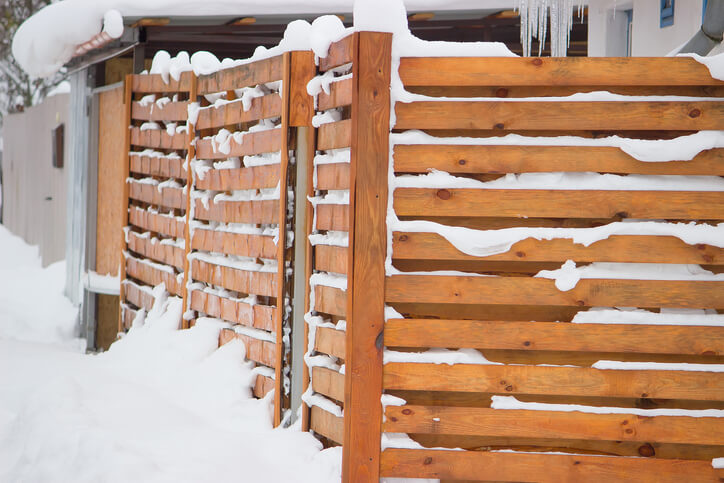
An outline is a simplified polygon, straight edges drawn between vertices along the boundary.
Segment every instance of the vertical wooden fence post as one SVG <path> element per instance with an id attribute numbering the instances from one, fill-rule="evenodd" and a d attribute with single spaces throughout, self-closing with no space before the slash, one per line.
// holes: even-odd
<path id="1" fill-rule="evenodd" d="M 344 418 L 344 438 L 342 480 L 346 482 L 375 482 L 379 480 L 380 443 L 382 416 L 381 404 L 384 309 L 385 262 L 387 243 L 386 220 L 388 177 L 390 105 L 391 33 L 359 32 L 356 38 L 353 67 L 352 133 L 351 144 L 350 217 L 348 281 Z"/>
<path id="2" fill-rule="evenodd" d="M 190 279 L 190 268 L 189 255 L 191 251 L 191 232 L 190 228 L 191 218 L 192 190 L 194 182 L 193 168 L 191 163 L 195 156 L 195 145 L 196 133 L 195 122 L 187 121 L 187 137 L 186 148 L 187 152 L 186 171 L 187 176 L 186 187 L 186 211 L 184 233 L 184 239 L 185 243 L 184 248 L 183 273 L 183 302 L 182 327 L 185 329 L 189 328 L 189 322 L 185 317 L 186 312 L 190 309 L 190 303 L 188 290 L 187 286 Z M 190 78 L 189 97 L 188 101 L 189 105 L 194 102 L 198 102 L 197 76 L 192 72 Z"/>
<path id="3" fill-rule="evenodd" d="M 121 219 L 121 225 L 122 229 L 120 235 L 122 238 L 119 269 L 120 286 L 119 291 L 119 313 L 118 334 L 124 331 L 124 315 L 123 304 L 125 299 L 124 290 L 124 283 L 126 271 L 126 262 L 124 253 L 127 248 L 125 231 L 124 229 L 128 224 L 129 196 L 129 186 L 127 182 L 127 178 L 130 174 L 129 158 L 130 144 L 131 109 L 133 98 L 133 75 L 129 74 L 125 76 L 124 87 L 124 122 L 125 124 L 123 150 L 124 148 L 123 161 L 124 165 L 122 169 L 123 176 L 121 181 L 123 182 L 121 201 L 123 205 Z"/>

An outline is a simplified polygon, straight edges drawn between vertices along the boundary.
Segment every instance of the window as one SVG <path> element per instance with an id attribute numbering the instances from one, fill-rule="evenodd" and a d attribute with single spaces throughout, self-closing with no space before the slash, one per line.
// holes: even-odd
<path id="1" fill-rule="evenodd" d="M 668 26 L 673 25 L 674 21 L 674 0 L 660 0 L 660 27 L 662 28 Z"/>
<path id="2" fill-rule="evenodd" d="M 52 130 L 52 139 L 51 143 L 52 149 L 52 166 L 58 168 L 63 168 L 64 162 L 64 158 L 63 154 L 64 150 L 64 124 L 61 124 Z"/>

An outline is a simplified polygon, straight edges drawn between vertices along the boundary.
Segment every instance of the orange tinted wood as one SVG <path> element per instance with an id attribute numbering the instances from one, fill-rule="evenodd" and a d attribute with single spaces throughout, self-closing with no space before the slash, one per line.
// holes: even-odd
<path id="1" fill-rule="evenodd" d="M 547 305 L 589 307 L 593 306 L 612 307 L 659 307 L 682 308 L 724 308 L 724 283 L 717 281 L 679 281 L 600 279 L 582 279 L 573 289 L 563 292 L 556 288 L 553 280 L 539 278 L 517 277 L 480 277 L 450 276 L 396 275 L 387 278 L 385 298 L 387 302 L 459 304 L 480 304 Z"/>
<path id="2" fill-rule="evenodd" d="M 332 315 L 338 315 L 344 317 L 346 314 L 346 293 L 340 289 L 318 285 L 314 287 L 315 301 L 315 305 L 314 309 L 320 312 Z"/>
<path id="3" fill-rule="evenodd" d="M 546 483 L 558 483 L 564 481 L 583 481 L 595 483 L 619 482 L 644 483 L 679 483 L 683 481 L 717 482 L 722 473 L 712 468 L 710 461 L 688 461 L 684 460 L 575 455 L 539 454 L 462 451 L 387 449 L 381 454 L 381 477 L 449 478 L 455 480 L 477 480 L 482 476 L 491 481 L 536 481 Z"/>
<path id="4" fill-rule="evenodd" d="M 132 127 L 130 130 L 130 144 L 136 146 L 145 148 L 182 150 L 186 149 L 186 133 L 176 133 L 170 136 L 165 129 L 148 129 L 143 131 L 138 127 Z"/>
<path id="5" fill-rule="evenodd" d="M 327 438 L 335 443 L 342 444 L 344 437 L 344 430 L 343 419 L 336 416 L 316 406 L 311 406 L 310 425 L 310 429 L 316 433 Z"/>
<path id="6" fill-rule="evenodd" d="M 724 124 L 724 102 L 713 101 L 705 102 L 555 102 L 525 102 L 426 101 L 395 104 L 396 129 L 470 129 L 527 130 L 555 129 L 562 130 L 676 130 L 680 131 L 720 129 Z"/>
<path id="7" fill-rule="evenodd" d="M 315 269 L 321 271 L 332 272 L 340 274 L 346 274 L 347 270 L 348 259 L 347 255 L 348 249 L 347 247 L 340 247 L 324 245 L 317 245 L 315 248 Z"/>
<path id="8" fill-rule="evenodd" d="M 316 330 L 316 335 L 314 343 L 314 350 L 323 353 L 328 354 L 341 359 L 345 359 L 345 332 L 343 331 L 327 327 L 318 327 Z"/>
<path id="9" fill-rule="evenodd" d="M 173 266 L 183 272 L 183 267 L 184 249 L 173 245 L 165 244 L 161 243 L 161 240 L 156 239 L 153 243 L 149 237 L 140 237 L 134 232 L 130 231 L 128 237 L 128 249 L 145 257 L 161 263 Z"/>
<path id="10" fill-rule="evenodd" d="M 724 149 L 712 149 L 703 151 L 689 161 L 651 162 L 638 161 L 617 147 L 577 146 L 542 146 L 486 145 L 476 146 L 454 145 L 396 145 L 394 149 L 394 164 L 396 172 L 409 173 L 425 173 L 432 169 L 453 173 L 490 173 L 494 174 L 534 172 L 602 172 L 607 173 L 672 175 L 676 174 L 697 175 L 724 175 Z"/>
<path id="11" fill-rule="evenodd" d="M 185 196 L 182 188 L 168 187 L 164 187 L 159 190 L 157 185 L 153 184 L 142 183 L 135 181 L 129 181 L 129 197 L 132 199 L 155 205 L 160 205 L 169 208 L 186 209 Z"/>
<path id="12" fill-rule="evenodd" d="M 276 246 L 272 236 L 262 235 L 252 235 L 210 230 L 198 228 L 194 231 L 192 242 L 192 249 L 249 257 L 272 259 L 276 256 Z"/>
<path id="13" fill-rule="evenodd" d="M 282 55 L 269 58 L 221 70 L 215 73 L 208 75 L 203 75 L 198 77 L 198 93 L 202 95 L 243 88 L 276 81 L 281 80 L 283 69 Z"/>
<path id="14" fill-rule="evenodd" d="M 662 325 L 588 324 L 550 322 L 484 321 L 416 319 L 394 319 L 387 322 L 385 328 L 385 345 L 397 347 L 423 347 L 497 349 L 536 351 L 573 351 L 660 354 L 723 355 L 724 351 L 724 327 L 713 327 Z"/>
<path id="15" fill-rule="evenodd" d="M 338 190 L 349 189 L 350 175 L 350 167 L 349 163 L 336 163 L 332 164 L 321 164 L 316 167 L 317 173 L 317 184 L 316 188 L 320 190 Z"/>
<path id="16" fill-rule="evenodd" d="M 327 56 L 319 59 L 319 69 L 322 73 L 334 68 L 353 62 L 353 57 L 355 53 L 354 35 L 350 35 L 330 45 Z"/>
<path id="17" fill-rule="evenodd" d="M 275 188 L 279 181 L 279 164 L 266 165 L 240 168 L 224 169 L 211 169 L 205 173 L 203 179 L 197 176 L 196 185 L 196 189 L 203 189 L 221 191 Z"/>
<path id="18" fill-rule="evenodd" d="M 318 128 L 317 149 L 320 150 L 327 150 L 348 147 L 351 145 L 351 137 L 352 121 L 349 119 L 340 121 L 323 124 Z"/>
<path id="19" fill-rule="evenodd" d="M 384 366 L 384 385 L 385 389 L 473 392 L 501 394 L 562 395 L 591 397 L 677 399 L 712 401 L 720 401 L 724 396 L 724 377 L 721 373 L 705 372 L 657 370 L 603 370 L 581 367 L 558 367 L 515 365 L 439 364 L 417 363 L 389 363 Z"/>
<path id="20" fill-rule="evenodd" d="M 145 309 L 148 313 L 153 307 L 155 298 L 150 292 L 140 287 L 143 287 L 129 280 L 124 280 L 123 285 L 124 287 L 125 301 L 131 303 L 137 307 Z"/>
<path id="21" fill-rule="evenodd" d="M 306 87 L 308 83 L 316 74 L 315 57 L 314 53 L 310 51 L 295 51 L 290 53 L 289 91 L 288 95 L 289 103 L 289 125 L 294 127 L 301 126 L 312 126 L 312 118 L 314 114 L 314 98 L 308 94 Z"/>
<path id="22" fill-rule="evenodd" d="M 722 81 L 713 79 L 704 65 L 690 58 L 570 57 L 565 58 L 483 57 L 445 58 L 436 57 L 432 58 L 401 58 L 399 73 L 404 85 L 463 86 L 537 86 L 664 86 L 687 85 L 723 85 Z"/>
<path id="23" fill-rule="evenodd" d="M 324 395 L 339 402 L 343 402 L 344 398 L 344 375 L 336 371 L 322 367 L 314 367 L 312 370 L 312 389 L 316 392 Z"/>
<path id="24" fill-rule="evenodd" d="M 207 208 L 203 205 L 202 201 L 197 199 L 195 206 L 195 218 L 201 220 L 216 221 L 230 223 L 239 223 L 268 224 L 275 223 L 278 219 L 277 214 L 278 200 L 242 201 L 222 201 L 215 203 L 210 201 Z"/>
<path id="25" fill-rule="evenodd" d="M 135 93 L 173 93 L 186 91 L 190 90 L 193 74 L 192 72 L 184 72 L 180 74 L 178 82 L 170 77 L 166 83 L 160 74 L 139 74 L 130 76 L 132 84 L 132 91 Z"/>
<path id="26" fill-rule="evenodd" d="M 151 231 L 172 237 L 183 238 L 185 224 L 182 217 L 178 217 L 162 214 L 149 212 L 134 206 L 129 207 L 129 224 L 142 228 L 146 231 Z"/>
<path id="27" fill-rule="evenodd" d="M 203 129 L 216 128 L 281 116 L 282 103 L 281 97 L 278 93 L 274 93 L 252 99 L 249 110 L 244 110 L 242 100 L 238 100 L 217 106 L 210 106 L 199 109 L 197 124 L 195 129 Z"/>
<path id="28" fill-rule="evenodd" d="M 318 110 L 323 111 L 352 104 L 352 97 L 353 81 L 350 77 L 343 80 L 330 83 L 329 87 L 330 93 L 328 94 L 323 91 L 318 94 Z"/>
<path id="29" fill-rule="evenodd" d="M 242 293 L 260 295 L 271 297 L 276 297 L 276 273 L 272 272 L 264 272 L 248 271 L 217 265 L 194 259 L 191 265 L 192 271 L 196 280 L 219 286 Z"/>
<path id="30" fill-rule="evenodd" d="M 214 144 L 211 139 L 197 138 L 196 148 L 197 158 L 210 160 L 261 154 L 279 151 L 281 149 L 282 137 L 282 129 L 276 128 L 264 131 L 248 132 L 243 135 L 242 143 L 238 144 L 232 139 L 230 142 L 230 152 L 226 154 L 214 149 Z"/>
<path id="31" fill-rule="evenodd" d="M 222 329 L 219 336 L 219 344 L 220 346 L 232 340 L 237 339 L 241 341 L 246 348 L 246 359 L 268 366 L 273 367 L 275 359 L 274 356 L 274 343 L 264 340 L 257 339 L 243 334 L 234 332 L 232 329 Z"/>
<path id="32" fill-rule="evenodd" d="M 252 389 L 252 394 L 257 398 L 262 398 L 275 389 L 275 382 L 272 378 L 260 375 L 257 375 L 254 385 Z"/>
<path id="33" fill-rule="evenodd" d="M 694 220 L 724 219 L 724 192 L 652 191 L 549 190 L 452 189 L 397 188 L 394 193 L 394 207 L 398 216 L 500 217 L 607 218 L 673 219 Z"/>
<path id="34" fill-rule="evenodd" d="M 147 156 L 139 154 L 130 154 L 130 171 L 134 173 L 165 178 L 169 178 L 186 179 L 187 172 L 183 169 L 184 158 L 177 156 Z"/>
<path id="35" fill-rule="evenodd" d="M 273 319 L 276 308 L 263 305 L 254 305 L 205 292 L 197 290 L 191 291 L 190 304 L 191 310 L 201 312 L 210 316 L 251 327 L 268 331 L 274 331 Z"/>
<path id="36" fill-rule="evenodd" d="M 316 207 L 316 230 L 349 231 L 349 205 L 324 204 L 318 204 Z"/>
<path id="37" fill-rule="evenodd" d="M 167 122 L 186 121 L 188 114 L 188 101 L 172 101 L 160 107 L 154 103 L 144 105 L 139 102 L 132 103 L 132 118 L 147 121 L 162 121 Z"/>
<path id="38" fill-rule="evenodd" d="M 129 256 L 126 258 L 126 274 L 152 287 L 163 283 L 166 285 L 166 289 L 169 293 L 181 296 L 183 291 L 181 284 L 177 278 L 175 271 L 169 272 L 156 267 L 150 264 L 144 263 L 139 259 Z"/>

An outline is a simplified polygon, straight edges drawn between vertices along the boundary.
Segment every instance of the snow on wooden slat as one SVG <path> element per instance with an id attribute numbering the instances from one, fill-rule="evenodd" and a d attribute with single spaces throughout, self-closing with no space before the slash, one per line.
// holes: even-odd
<path id="1" fill-rule="evenodd" d="M 252 99 L 248 110 L 244 110 L 242 100 L 238 100 L 216 106 L 210 106 L 199 109 L 198 118 L 195 128 L 200 129 L 220 128 L 221 127 L 281 116 L 282 105 L 281 96 L 277 93 Z"/>
<path id="2" fill-rule="evenodd" d="M 318 128 L 317 141 L 317 149 L 322 151 L 326 150 L 342 148 L 351 146 L 352 124 L 351 119 L 323 124 Z"/>
<path id="3" fill-rule="evenodd" d="M 272 297 L 276 296 L 276 272 L 267 272 L 243 270 L 205 262 L 194 258 L 191 265 L 191 269 L 195 280 L 201 281 L 213 285 L 221 286 L 227 289 L 246 294 L 251 294 Z"/>
<path id="4" fill-rule="evenodd" d="M 169 178 L 186 179 L 187 175 L 186 171 L 183 166 L 185 160 L 179 156 L 151 156 L 131 153 L 130 158 L 130 171 L 134 173 L 165 178 Z"/>
<path id="5" fill-rule="evenodd" d="M 270 224 L 278 222 L 278 200 L 233 201 L 220 201 L 215 203 L 209 200 L 208 208 L 204 206 L 203 202 L 197 199 L 195 205 L 195 218 L 199 220 L 204 220 L 231 223 Z"/>
<path id="6" fill-rule="evenodd" d="M 146 104 L 139 102 L 133 102 L 132 107 L 131 115 L 133 119 L 148 121 L 185 121 L 188 117 L 188 101 L 172 101 L 160 107 L 154 103 Z"/>
<path id="7" fill-rule="evenodd" d="M 209 229 L 197 228 L 194 232 L 192 238 L 192 249 L 248 257 L 272 259 L 276 253 L 276 247 L 273 237 L 269 235 L 244 234 L 220 231 L 216 231 Z"/>
<path id="8" fill-rule="evenodd" d="M 200 159 L 227 159 L 231 157 L 236 157 L 274 152 L 280 151 L 282 140 L 282 132 L 280 128 L 277 128 L 264 131 L 250 132 L 243 134 L 242 144 L 238 144 L 232 139 L 230 142 L 230 149 L 228 153 L 223 153 L 215 149 L 214 143 L 213 139 L 203 138 L 196 139 L 196 156 Z"/>
<path id="9" fill-rule="evenodd" d="M 355 49 L 356 35 L 350 35 L 330 45 L 327 56 L 319 59 L 319 69 L 321 72 L 325 72 L 333 68 L 341 66 L 352 62 L 355 54 L 354 49 Z"/>
<path id="10" fill-rule="evenodd" d="M 344 375 L 336 371 L 323 367 L 312 367 L 312 389 L 316 392 L 342 403 L 344 400 Z"/>
<path id="11" fill-rule="evenodd" d="M 198 85 L 198 94 L 202 95 L 254 86 L 281 80 L 283 75 L 283 56 L 277 56 L 221 70 L 212 74 L 199 76 L 197 81 Z"/>
<path id="12" fill-rule="evenodd" d="M 329 87 L 330 93 L 328 94 L 323 91 L 318 94 L 318 110 L 323 111 L 352 104 L 352 95 L 354 82 L 352 78 L 342 80 L 330 83 Z"/>
<path id="13" fill-rule="evenodd" d="M 190 91 L 193 73 L 191 72 L 182 72 L 178 81 L 171 78 L 165 81 L 160 74 L 138 74 L 132 76 L 132 91 L 135 93 L 172 93 Z"/>
<path id="14" fill-rule="evenodd" d="M 130 144 L 134 146 L 157 149 L 166 149 L 185 150 L 187 146 L 187 137 L 186 133 L 176 133 L 169 135 L 165 129 L 153 129 L 141 130 L 140 127 L 130 127 Z"/>
<path id="15" fill-rule="evenodd" d="M 233 190 L 264 189 L 275 188 L 279 182 L 279 174 L 280 166 L 277 164 L 266 165 L 240 168 L 222 169 L 212 169 L 204 173 L 203 179 L 198 178 L 195 183 L 196 188 L 202 190 L 229 191 Z"/>
<path id="16" fill-rule="evenodd" d="M 129 182 L 129 197 L 132 199 L 155 205 L 160 205 L 169 208 L 186 209 L 186 197 L 182 188 L 172 187 L 162 187 L 160 190 L 156 184 L 141 183 L 131 179 Z"/>
<path id="17" fill-rule="evenodd" d="M 137 233 L 130 231 L 128 237 L 128 249 L 142 256 L 164 264 L 173 266 L 182 272 L 183 268 L 184 249 L 177 246 L 163 243 L 156 238 L 153 243 L 149 237 L 140 237 Z"/>
<path id="18" fill-rule="evenodd" d="M 129 207 L 129 223 L 140 228 L 167 236 L 178 238 L 183 238 L 185 223 L 183 220 L 171 215 L 150 212 L 135 206 Z"/>
<path id="19" fill-rule="evenodd" d="M 343 331 L 328 327 L 318 327 L 316 330 L 314 345 L 314 350 L 318 352 L 324 353 L 341 359 L 345 359 L 345 332 Z"/>
<path id="20" fill-rule="evenodd" d="M 190 298 L 190 308 L 199 312 L 234 323 L 268 331 L 273 331 L 273 319 L 276 308 L 269 306 L 248 303 L 209 293 L 198 290 L 192 290 Z"/>

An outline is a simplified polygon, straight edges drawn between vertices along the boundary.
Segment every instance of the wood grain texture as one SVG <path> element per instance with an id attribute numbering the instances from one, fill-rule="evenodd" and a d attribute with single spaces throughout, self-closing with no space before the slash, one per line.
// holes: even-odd
<path id="1" fill-rule="evenodd" d="M 308 83 L 316 74 L 316 69 L 314 57 L 314 53 L 310 51 L 295 51 L 290 53 L 289 90 L 288 95 L 289 117 L 289 126 L 295 127 L 306 126 L 312 126 L 312 118 L 314 114 L 314 98 L 308 94 L 306 87 Z"/>
<path id="2" fill-rule="evenodd" d="M 341 148 L 350 147 L 351 143 L 352 129 L 352 119 L 344 120 L 323 124 L 318 128 L 317 149 L 321 151 Z"/>
<path id="3" fill-rule="evenodd" d="M 131 206 L 128 210 L 129 223 L 146 231 L 150 231 L 171 237 L 180 238 L 184 238 L 184 231 L 185 223 L 184 218 L 160 213 L 155 213 L 147 211 L 135 206 Z"/>
<path id="4" fill-rule="evenodd" d="M 192 290 L 190 296 L 190 309 L 206 314 L 211 317 L 220 318 L 230 322 L 272 332 L 274 329 L 273 321 L 276 309 L 275 307 L 255 304 L 251 304 L 241 301 L 197 290 Z"/>
<path id="5" fill-rule="evenodd" d="M 256 166 L 249 167 L 224 169 L 211 169 L 205 173 L 203 179 L 199 177 L 196 181 L 196 188 L 201 189 L 218 191 L 222 191 L 275 188 L 279 181 L 279 173 L 280 167 L 277 163 L 268 165 Z"/>
<path id="6" fill-rule="evenodd" d="M 125 262 L 126 271 L 126 276 L 136 279 L 152 287 L 164 283 L 168 292 L 175 295 L 182 296 L 183 289 L 182 284 L 177 278 L 177 274 L 174 270 L 166 271 L 149 263 L 144 263 L 141 259 L 128 255 Z"/>
<path id="7" fill-rule="evenodd" d="M 203 129 L 220 128 L 228 126 L 281 116 L 282 104 L 281 96 L 277 93 L 274 93 L 252 99 L 249 109 L 245 110 L 240 99 L 222 105 L 204 107 L 199 109 L 196 129 Z"/>
<path id="8" fill-rule="evenodd" d="M 139 102 L 133 102 L 131 115 L 133 119 L 147 121 L 157 121 L 170 122 L 185 121 L 188 117 L 188 101 L 172 101 L 160 107 L 156 103 L 142 104 Z"/>
<path id="9" fill-rule="evenodd" d="M 191 245 L 193 249 L 198 250 L 248 257 L 274 259 L 276 252 L 276 246 L 272 236 L 264 235 L 244 234 L 211 230 L 209 229 L 198 228 L 194 230 Z"/>
<path id="10" fill-rule="evenodd" d="M 328 327 L 318 327 L 316 330 L 316 335 L 314 343 L 314 349 L 315 351 L 331 355 L 340 359 L 345 359 L 345 332 L 343 331 Z M 343 399 L 338 400 L 343 401 Z"/>
<path id="11" fill-rule="evenodd" d="M 165 178 L 174 178 L 186 180 L 187 173 L 183 166 L 184 158 L 177 156 L 148 156 L 138 153 L 132 153 L 130 156 L 130 171 L 137 174 Z"/>
<path id="12" fill-rule="evenodd" d="M 239 201 L 221 201 L 217 202 L 209 201 L 208 208 L 204 206 L 203 202 L 197 198 L 195 205 L 195 218 L 199 220 L 224 222 L 230 223 L 272 224 L 277 222 L 278 218 L 278 212 L 279 200 Z"/>
<path id="13" fill-rule="evenodd" d="M 316 406 L 311 406 L 310 429 L 316 433 L 338 444 L 342 444 L 344 440 L 344 430 L 343 419 L 336 416 Z"/>
<path id="14" fill-rule="evenodd" d="M 129 230 L 128 239 L 128 249 L 148 259 L 164 264 L 173 266 L 182 272 L 184 268 L 184 249 L 171 244 L 164 244 L 158 239 L 153 240 L 149 237 L 141 237 L 135 232 Z"/>
<path id="15" fill-rule="evenodd" d="M 130 80 L 129 85 L 131 86 L 134 93 L 144 94 L 153 93 L 175 93 L 189 91 L 194 73 L 189 71 L 181 73 L 178 80 L 174 80 L 173 78 L 169 78 L 167 83 L 160 74 L 138 74 L 129 76 Z"/>
<path id="16" fill-rule="evenodd" d="M 315 269 L 319 271 L 331 272 L 339 274 L 346 274 L 348 262 L 347 247 L 341 247 L 325 245 L 317 245 L 315 248 Z"/>
<path id="17" fill-rule="evenodd" d="M 316 188 L 320 190 L 338 190 L 349 189 L 350 171 L 349 173 L 350 167 L 349 163 L 335 163 L 331 164 L 321 164 L 316 167 L 317 173 L 317 184 Z"/>
<path id="18" fill-rule="evenodd" d="M 626 174 L 674 175 L 724 175 L 724 149 L 718 148 L 703 151 L 690 160 L 659 162 L 647 162 L 639 161 L 617 147 L 591 146 L 527 146 L 505 145 L 407 145 L 401 144 L 394 147 L 394 166 L 396 172 L 407 173 L 426 173 L 431 168 L 451 173 L 490 174 L 542 172 L 596 172 Z"/>
<path id="19" fill-rule="evenodd" d="M 282 80 L 283 66 L 282 56 L 277 56 L 221 70 L 212 74 L 206 75 L 202 75 L 198 77 L 198 94 L 202 95 L 243 88 L 244 87 L 252 87 L 261 84 Z"/>
<path id="20" fill-rule="evenodd" d="M 505 58 L 499 57 L 401 58 L 399 74 L 405 86 L 616 86 L 680 86 L 723 85 L 722 81 L 713 79 L 707 68 L 693 59 L 685 58 L 628 58 L 624 57 L 604 58 L 591 57 L 569 58 Z"/>
<path id="21" fill-rule="evenodd" d="M 493 102 L 459 101 L 425 101 L 408 103 L 397 103 L 395 107 L 396 119 L 395 129 L 447 129 L 474 130 L 478 129 L 515 130 L 532 130 L 551 129 L 567 131 L 588 130 L 643 130 L 667 130 L 682 131 L 719 129 L 724 123 L 724 101 L 683 102 L 644 101 L 638 102 L 611 101 L 589 102 L 546 102 L 542 101 L 518 102 L 505 101 Z"/>
<path id="22" fill-rule="evenodd" d="M 315 302 L 314 300 L 314 308 L 316 311 L 332 315 L 337 315 L 343 318 L 347 313 L 347 296 L 345 292 L 337 288 L 318 285 L 314 287 Z"/>
<path id="23" fill-rule="evenodd" d="M 398 477 L 437 478 L 457 480 L 478 480 L 482 477 L 489 481 L 533 481 L 549 483 L 585 481 L 595 483 L 606 483 L 611 481 L 637 483 L 678 483 L 682 481 L 719 482 L 722 471 L 713 469 L 709 461 L 691 461 L 672 459 L 620 458 L 603 456 L 539 454 L 429 450 L 387 449 L 381 455 L 381 477 Z"/>
<path id="24" fill-rule="evenodd" d="M 131 199 L 154 205 L 158 205 L 170 209 L 186 209 L 186 196 L 183 192 L 183 188 L 171 187 L 162 187 L 161 189 L 155 184 L 141 183 L 134 180 L 128 181 L 129 189 L 129 196 Z"/>
<path id="25" fill-rule="evenodd" d="M 344 375 L 336 371 L 322 367 L 314 367 L 312 370 L 312 387 L 314 391 L 341 403 L 344 399 Z"/>
<path id="26" fill-rule="evenodd" d="M 248 271 L 205 262 L 198 259 L 194 259 L 191 264 L 191 269 L 195 280 L 202 281 L 206 283 L 223 287 L 227 289 L 246 294 L 252 294 L 270 297 L 277 297 L 277 274 L 274 272 L 268 272 Z"/>
<path id="27" fill-rule="evenodd" d="M 318 230 L 349 231 L 350 223 L 349 205 L 329 204 L 318 204 L 316 207 L 316 229 Z"/>
<path id="28" fill-rule="evenodd" d="M 186 149 L 186 134 L 182 133 L 176 133 L 170 136 L 165 129 L 150 129 L 141 131 L 140 127 L 132 127 L 130 130 L 130 144 L 138 147 L 145 148 L 173 150 L 182 150 Z"/>
<path id="29" fill-rule="evenodd" d="M 323 111 L 339 107 L 351 105 L 352 101 L 353 80 L 350 78 L 333 82 L 329 84 L 329 94 L 323 91 L 318 94 L 318 110 Z"/>
<path id="30" fill-rule="evenodd" d="M 356 54 L 355 49 L 356 49 L 354 35 L 348 35 L 348 36 L 330 45 L 327 56 L 319 59 L 319 72 L 325 72 L 333 68 L 341 66 L 353 62 L 354 55 Z"/>
<path id="31" fill-rule="evenodd" d="M 210 160 L 223 159 L 274 152 L 280 151 L 281 147 L 283 134 L 281 128 L 276 128 L 268 130 L 253 132 L 248 132 L 244 134 L 241 144 L 236 143 L 233 139 L 230 142 L 230 149 L 229 153 L 224 153 L 216 150 L 212 139 L 201 138 L 196 140 L 196 148 L 197 158 Z"/>
<path id="32" fill-rule="evenodd" d="M 626 398 L 636 397 L 656 399 L 686 399 L 708 401 L 718 401 L 724 397 L 724 378 L 721 373 L 684 371 L 652 370 L 603 370 L 580 367 L 559 367 L 512 365 L 488 365 L 460 364 L 454 365 L 419 363 L 389 363 L 384 366 L 384 389 L 495 393 L 509 395 L 521 394 L 542 395 L 568 395 L 572 396 Z"/>
<path id="33" fill-rule="evenodd" d="M 241 333 L 237 333 L 232 329 L 221 329 L 219 336 L 219 346 L 223 345 L 233 340 L 240 340 L 244 345 L 246 349 L 245 358 L 265 366 L 274 367 L 275 359 L 275 352 L 274 343 L 267 340 L 263 340 L 254 338 Z"/>

